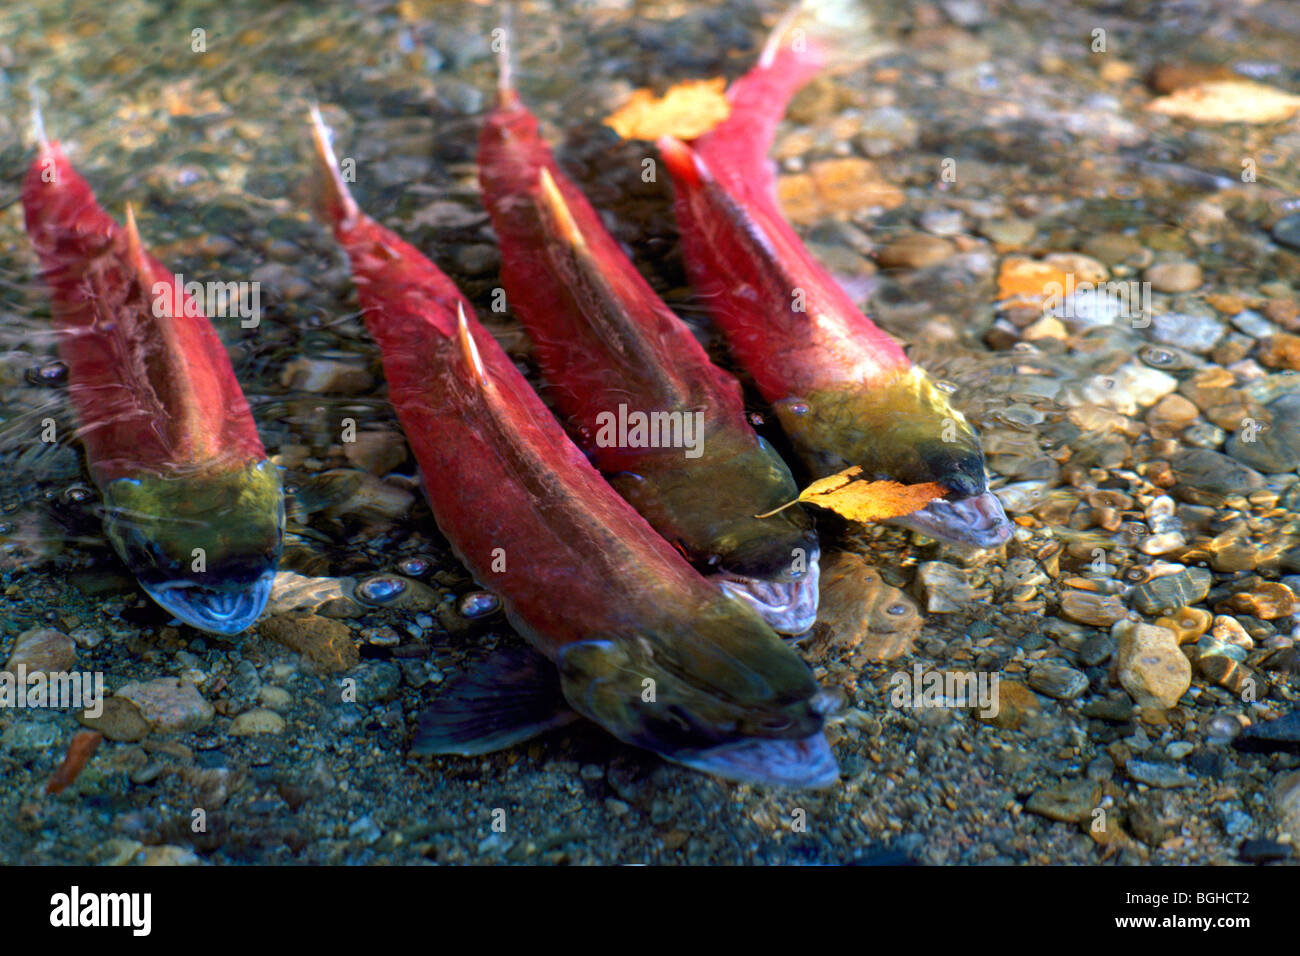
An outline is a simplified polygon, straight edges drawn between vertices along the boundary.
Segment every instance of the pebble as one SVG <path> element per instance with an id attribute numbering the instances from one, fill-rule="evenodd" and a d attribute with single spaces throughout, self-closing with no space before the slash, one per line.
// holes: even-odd
<path id="1" fill-rule="evenodd" d="M 1262 338 L 1257 357 L 1262 365 L 1272 368 L 1292 370 L 1300 370 L 1300 336 L 1283 333 Z"/>
<path id="2" fill-rule="evenodd" d="M 344 671 L 356 665 L 360 658 L 349 628 L 341 622 L 316 615 L 278 615 L 261 620 L 256 629 L 260 636 L 290 648 L 326 672 L 334 673 Z"/>
<path id="3" fill-rule="evenodd" d="M 937 206 L 925 210 L 918 219 L 919 226 L 928 233 L 939 236 L 953 236 L 962 233 L 964 229 L 965 217 L 961 211 L 949 207 Z"/>
<path id="4" fill-rule="evenodd" d="M 236 716 L 230 727 L 229 733 L 234 736 L 245 736 L 265 734 L 278 734 L 284 732 L 286 725 L 285 719 L 273 710 L 267 709 L 254 709 L 242 713 Z"/>
<path id="5" fill-rule="evenodd" d="M 1190 786 L 1195 783 L 1195 778 L 1180 766 L 1166 762 L 1131 759 L 1125 765 L 1125 771 L 1130 778 L 1139 783 L 1162 789 L 1170 789 Z"/>
<path id="6" fill-rule="evenodd" d="M 1124 619 L 1128 614 L 1128 610 L 1118 596 L 1075 589 L 1063 591 L 1061 598 L 1061 613 L 1070 620 L 1096 627 L 1110 627 L 1117 621 Z"/>
<path id="7" fill-rule="evenodd" d="M 1229 608 L 1236 612 L 1253 616 L 1265 620 L 1272 620 L 1293 615 L 1296 609 L 1295 596 L 1290 587 L 1279 582 L 1264 582 L 1246 591 L 1234 595 L 1225 602 Z"/>
<path id="8" fill-rule="evenodd" d="M 976 715 L 997 727 L 1013 730 L 1018 728 L 1027 720 L 1039 714 L 1041 709 L 1038 697 L 1027 687 L 1018 681 L 1000 680 L 998 686 L 997 704 L 998 708 L 997 713 L 987 717 L 980 716 L 980 711 L 975 711 Z"/>
<path id="9" fill-rule="evenodd" d="M 347 673 L 347 677 L 356 681 L 356 703 L 369 704 L 391 701 L 396 695 L 402 679 L 401 669 L 391 661 L 373 661 L 362 663 Z"/>
<path id="10" fill-rule="evenodd" d="M 1199 411 L 1194 404 L 1181 395 L 1170 394 L 1165 396 L 1147 411 L 1145 418 L 1153 437 L 1158 438 L 1174 437 L 1195 422 L 1199 416 Z"/>
<path id="11" fill-rule="evenodd" d="M 1132 606 L 1144 614 L 1155 615 L 1198 603 L 1206 598 L 1213 583 L 1213 575 L 1209 570 L 1193 567 L 1174 574 L 1155 577 L 1135 587 L 1128 597 Z"/>
<path id="12" fill-rule="evenodd" d="M 1181 651 L 1175 633 L 1167 628 L 1130 621 L 1120 621 L 1113 626 L 1112 633 L 1118 644 L 1117 668 L 1121 684 L 1140 708 L 1172 709 L 1190 686 L 1192 674 L 1191 663 Z"/>
<path id="13" fill-rule="evenodd" d="M 1272 228 L 1272 236 L 1278 243 L 1294 249 L 1300 250 L 1300 213 L 1295 213 L 1281 218 Z"/>
<path id="14" fill-rule="evenodd" d="M 1241 750 L 1249 752 L 1270 752 L 1285 751 L 1300 754 L 1300 709 L 1293 709 L 1286 714 L 1274 720 L 1254 723 L 1247 727 L 1233 739 L 1234 746 Z"/>
<path id="15" fill-rule="evenodd" d="M 354 440 L 342 442 L 344 456 L 350 464 L 374 475 L 382 477 L 392 471 L 406 460 L 408 453 L 405 441 L 401 434 L 393 430 L 360 430 L 353 436 Z"/>
<path id="16" fill-rule="evenodd" d="M 57 630 L 46 628 L 38 628 L 24 631 L 18 635 L 4 670 L 16 674 L 20 666 L 24 666 L 26 674 L 58 672 L 68 672 L 74 669 L 76 664 L 76 642 L 70 637 Z"/>
<path id="17" fill-rule="evenodd" d="M 910 651 L 924 624 L 924 619 L 915 602 L 901 591 L 885 583 L 877 570 L 869 566 L 862 556 L 841 551 L 824 559 L 821 567 L 819 609 L 814 631 L 818 638 L 817 646 L 810 649 L 815 656 L 843 653 L 852 660 L 886 660 L 900 656 Z"/>
<path id="18" fill-rule="evenodd" d="M 1090 667 L 1099 666 L 1108 662 L 1118 648 L 1114 639 L 1107 633 L 1101 633 L 1089 638 L 1078 651 L 1079 662 L 1085 666 Z"/>
<path id="19" fill-rule="evenodd" d="M 1087 675 L 1069 666 L 1050 663 L 1038 663 L 1031 668 L 1028 678 L 1030 686 L 1035 690 L 1054 699 L 1068 700 L 1076 699 L 1088 689 L 1089 683 Z"/>
<path id="20" fill-rule="evenodd" d="M 1228 438 L 1225 449 L 1233 458 L 1258 471 L 1268 474 L 1294 472 L 1300 465 L 1300 394 L 1283 395 L 1266 407 L 1273 421 L 1262 428 L 1245 420 L 1236 423 L 1237 430 Z"/>
<path id="21" fill-rule="evenodd" d="M 1209 611 L 1201 608 L 1184 607 L 1168 615 L 1157 618 L 1154 624 L 1167 628 L 1175 633 L 1180 645 L 1196 642 L 1209 628 L 1213 617 Z"/>
<path id="22" fill-rule="evenodd" d="M 956 250 L 952 243 L 942 237 L 918 233 L 902 237 L 891 242 L 881 250 L 876 258 L 882 268 L 919 269 L 941 262 L 953 255 Z"/>
<path id="23" fill-rule="evenodd" d="M 1225 497 L 1245 494 L 1263 487 L 1265 483 L 1262 474 L 1226 455 L 1205 449 L 1195 448 L 1182 450 L 1172 460 L 1177 482 L 1174 488 L 1175 497 L 1190 503 L 1222 507 Z"/>
<path id="24" fill-rule="evenodd" d="M 1288 860 L 1292 855 L 1292 849 L 1290 845 L 1267 839 L 1253 839 L 1244 841 L 1239 848 L 1238 857 L 1241 862 L 1258 864 Z"/>
<path id="25" fill-rule="evenodd" d="M 334 359 L 299 357 L 287 362 L 281 372 L 280 381 L 284 387 L 316 394 L 356 395 L 368 394 L 374 390 L 374 379 L 367 369 L 364 359 Z"/>
<path id="26" fill-rule="evenodd" d="M 120 688 L 115 696 L 126 699 L 137 707 L 142 717 L 152 730 L 163 733 L 188 733 L 207 725 L 215 715 L 214 709 L 193 684 L 171 677 L 163 677 L 144 682 L 131 682 Z"/>
<path id="27" fill-rule="evenodd" d="M 980 224 L 979 233 L 1000 247 L 1010 249 L 1023 247 L 1033 239 L 1037 230 L 1033 222 L 1021 219 L 998 219 L 986 221 Z"/>
<path id="28" fill-rule="evenodd" d="M 1234 315 L 1230 320 L 1232 325 L 1238 330 L 1253 339 L 1261 339 L 1269 336 L 1277 331 L 1276 327 L 1260 313 L 1251 309 L 1245 309 Z"/>
<path id="29" fill-rule="evenodd" d="M 1272 796 L 1275 810 L 1281 827 L 1290 837 L 1293 843 L 1300 843 L 1300 771 L 1293 771 L 1278 778 L 1274 784 Z"/>
<path id="30" fill-rule="evenodd" d="M 1091 819 L 1092 813 L 1100 803 L 1103 789 L 1100 783 L 1086 779 L 1065 781 L 1052 788 L 1042 789 L 1034 792 L 1024 806 L 1028 811 L 1060 822 L 1081 823 Z"/>
<path id="31" fill-rule="evenodd" d="M 289 709 L 292 699 L 291 694 L 285 689 L 269 685 L 263 685 L 258 691 L 258 699 L 263 706 L 275 711 L 283 711 Z"/>
<path id="32" fill-rule="evenodd" d="M 1227 330 L 1226 324 L 1209 314 L 1205 315 L 1173 312 L 1152 316 L 1150 333 L 1153 340 L 1162 344 L 1173 345 L 1198 354 L 1208 354 L 1222 338 Z"/>
<path id="33" fill-rule="evenodd" d="M 1152 265 L 1145 270 L 1143 277 L 1151 286 L 1154 291 L 1164 293 L 1186 293 L 1197 289 L 1203 284 L 1203 275 L 1200 266 L 1192 262 L 1166 262 Z"/>
<path id="34" fill-rule="evenodd" d="M 954 613 L 962 610 L 971 604 L 991 597 L 991 589 L 976 587 L 971 571 L 941 561 L 930 561 L 919 564 L 916 579 L 916 585 L 920 591 L 924 608 L 928 613 Z"/>
<path id="35" fill-rule="evenodd" d="M 102 712 L 98 717 L 88 717 L 83 710 L 78 712 L 77 719 L 85 726 L 100 733 L 108 740 L 131 742 L 139 741 L 149 734 L 150 727 L 138 708 L 129 700 L 124 697 L 114 696 L 104 698 Z"/>

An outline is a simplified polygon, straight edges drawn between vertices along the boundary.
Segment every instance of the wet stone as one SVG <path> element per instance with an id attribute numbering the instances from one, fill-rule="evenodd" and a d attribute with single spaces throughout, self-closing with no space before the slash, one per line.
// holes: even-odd
<path id="1" fill-rule="evenodd" d="M 395 697 L 402 681 L 402 673 L 398 665 L 389 661 L 364 663 L 348 672 L 346 677 L 355 680 L 356 702 L 362 704 L 370 704 L 390 701 Z"/>
<path id="2" fill-rule="evenodd" d="M 1272 236 L 1278 243 L 1293 249 L 1300 250 L 1300 214 L 1292 214 L 1282 218 L 1273 226 Z"/>
<path id="3" fill-rule="evenodd" d="M 1280 751 L 1300 753 L 1300 710 L 1294 709 L 1283 716 L 1273 720 L 1251 724 L 1234 738 L 1234 746 L 1241 750 L 1249 752 L 1275 752 Z"/>
<path id="4" fill-rule="evenodd" d="M 1128 610 L 1118 596 L 1082 590 L 1071 589 L 1064 592 L 1061 597 L 1061 613 L 1070 620 L 1096 627 L 1108 627 L 1127 616 Z"/>
<path id="5" fill-rule="evenodd" d="M 998 683 L 997 713 L 986 717 L 976 713 L 983 719 L 996 726 L 1005 729 L 1017 729 L 1027 720 L 1039 714 L 1041 709 L 1037 696 L 1027 687 L 1017 681 L 1003 680 Z"/>
<path id="6" fill-rule="evenodd" d="M 1071 700 L 1080 696 L 1088 689 L 1089 681 L 1085 674 L 1073 668 L 1063 665 L 1047 663 L 1038 663 L 1029 672 L 1029 684 L 1034 690 L 1056 699 Z"/>
<path id="7" fill-rule="evenodd" d="M 40 672 L 67 672 L 73 670 L 76 664 L 76 644 L 72 638 L 55 629 L 40 628 L 23 631 L 15 640 L 13 649 L 4 669 L 16 675 L 20 666 L 29 674 Z"/>
<path id="8" fill-rule="evenodd" d="M 1161 789 L 1170 789 L 1190 786 L 1195 783 L 1195 778 L 1180 766 L 1174 764 L 1148 760 L 1130 759 L 1124 768 L 1127 775 L 1136 782 Z"/>
<path id="9" fill-rule="evenodd" d="M 1143 274 L 1144 279 L 1149 282 L 1154 291 L 1165 293 L 1183 293 L 1193 291 L 1200 287 L 1203 281 L 1202 269 L 1196 264 L 1189 262 L 1168 262 L 1151 265 Z"/>
<path id="10" fill-rule="evenodd" d="M 1211 315 L 1200 315 L 1184 313 L 1165 313 L 1152 317 L 1150 332 L 1154 341 L 1180 347 L 1194 353 L 1203 354 L 1210 352 L 1226 332 L 1226 324 Z"/>
<path id="11" fill-rule="evenodd" d="M 1179 499 L 1194 504 L 1221 506 L 1227 496 L 1247 494 L 1264 486 L 1263 475 L 1225 455 L 1204 449 L 1187 449 L 1175 456 L 1172 462 L 1177 479 L 1174 492 Z"/>
<path id="12" fill-rule="evenodd" d="M 1134 588 L 1129 597 L 1131 605 L 1144 614 L 1153 615 L 1195 604 L 1205 599 L 1213 582 L 1213 575 L 1209 570 L 1193 567 L 1177 573 L 1154 578 Z"/>
<path id="13" fill-rule="evenodd" d="M 1063 782 L 1054 787 L 1035 791 L 1025 805 L 1028 811 L 1060 822 L 1079 823 L 1090 819 L 1092 812 L 1100 803 L 1103 787 L 1096 781 L 1082 779 Z"/>
<path id="14" fill-rule="evenodd" d="M 1271 474 L 1295 471 L 1300 465 L 1300 394 L 1282 396 L 1267 407 L 1273 421 L 1262 429 L 1251 427 L 1246 422 L 1228 438 L 1225 449 L 1233 458 L 1260 472 Z"/>
<path id="15" fill-rule="evenodd" d="M 215 713 L 211 704 L 205 700 L 193 684 L 170 677 L 141 682 L 130 682 L 115 693 L 135 705 L 143 718 L 153 730 L 164 733 L 186 733 L 199 729 L 211 721 Z"/>
<path id="16" fill-rule="evenodd" d="M 1114 626 L 1112 633 L 1118 644 L 1117 666 L 1120 683 L 1140 707 L 1166 709 L 1174 707 L 1190 686 L 1192 674 L 1191 664 L 1179 648 L 1177 636 L 1166 628 L 1123 620 Z"/>
<path id="17" fill-rule="evenodd" d="M 234 736 L 246 736 L 283 733 L 286 727 L 285 719 L 271 709 L 254 709 L 240 714 L 233 720 L 229 733 Z"/>
<path id="18" fill-rule="evenodd" d="M 149 734 L 150 728 L 140 711 L 131 701 L 123 697 L 114 696 L 104 698 L 102 712 L 98 717 L 87 717 L 84 711 L 77 712 L 77 719 L 85 726 L 100 733 L 108 740 L 132 742 L 141 740 Z"/>
<path id="19" fill-rule="evenodd" d="M 315 615 L 279 615 L 264 619 L 258 625 L 257 630 L 262 637 L 283 645 L 296 652 L 327 672 L 341 672 L 353 666 L 359 661 L 359 653 L 353 641 L 351 630 L 341 622 Z"/>

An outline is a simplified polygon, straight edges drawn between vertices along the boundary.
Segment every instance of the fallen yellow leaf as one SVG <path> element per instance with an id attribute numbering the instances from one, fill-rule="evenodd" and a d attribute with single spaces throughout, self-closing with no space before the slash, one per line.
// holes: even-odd
<path id="1" fill-rule="evenodd" d="M 684 140 L 695 139 L 711 130 L 730 115 L 730 105 L 725 96 L 726 81 L 723 77 L 703 80 L 687 81 L 671 87 L 663 97 L 657 97 L 647 89 L 640 89 L 634 92 L 625 104 L 604 121 L 623 139 L 655 140 L 665 135 Z"/>
<path id="2" fill-rule="evenodd" d="M 814 482 L 802 491 L 796 500 L 757 517 L 765 518 L 800 502 L 810 503 L 835 511 L 848 519 L 863 522 L 883 520 L 912 513 L 946 494 L 946 488 L 936 483 L 908 485 L 886 480 L 873 482 L 854 477 L 862 472 L 860 466 L 852 466 L 843 471 Z"/>
<path id="3" fill-rule="evenodd" d="M 1009 257 L 1003 260 L 998 277 L 999 300 L 1009 306 L 1040 306 L 1050 294 L 1061 295 L 1069 280 L 1067 272 L 1058 266 L 1021 257 Z"/>
<path id="4" fill-rule="evenodd" d="M 1235 123 L 1258 124 L 1277 122 L 1288 119 L 1300 108 L 1300 97 L 1265 85 L 1242 79 L 1205 82 L 1179 89 L 1168 95 L 1160 97 L 1147 104 L 1148 110 L 1166 115 L 1185 118 L 1207 123 Z"/>

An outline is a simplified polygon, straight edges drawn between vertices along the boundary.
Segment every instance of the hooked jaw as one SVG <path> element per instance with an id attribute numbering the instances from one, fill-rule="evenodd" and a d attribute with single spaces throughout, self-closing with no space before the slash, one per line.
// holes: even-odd
<path id="1" fill-rule="evenodd" d="M 187 580 L 173 580 L 156 583 L 140 582 L 143 588 L 155 602 L 185 623 L 204 631 L 227 635 L 240 633 L 254 624 L 266 607 L 274 582 L 275 570 L 272 566 L 251 583 L 220 586 L 201 585 Z"/>
<path id="2" fill-rule="evenodd" d="M 1000 501 L 991 491 L 985 490 L 982 494 L 953 501 L 942 499 L 934 501 L 921 510 L 893 520 L 899 525 L 913 529 L 941 541 L 987 549 L 998 547 L 1010 539 L 1013 529 Z"/>
<path id="3" fill-rule="evenodd" d="M 819 546 L 814 541 L 807 549 L 802 568 L 774 577 L 745 576 L 724 570 L 711 576 L 724 593 L 749 605 L 778 633 L 788 635 L 802 634 L 811 628 L 816 620 L 819 602 L 820 554 Z"/>
<path id="4" fill-rule="evenodd" d="M 278 473 L 272 464 L 264 460 L 212 475 L 192 474 L 181 477 L 146 476 L 113 480 L 104 486 L 105 530 L 109 540 L 151 598 L 183 622 L 209 632 L 233 636 L 256 622 L 268 602 L 283 544 L 284 505 Z"/>
<path id="5" fill-rule="evenodd" d="M 709 749 L 692 754 L 678 754 L 670 757 L 674 762 L 722 778 L 738 782 L 787 788 L 820 789 L 834 785 L 839 780 L 839 767 L 823 732 L 819 731 L 805 738 L 796 740 L 766 739 L 750 739 Z"/>

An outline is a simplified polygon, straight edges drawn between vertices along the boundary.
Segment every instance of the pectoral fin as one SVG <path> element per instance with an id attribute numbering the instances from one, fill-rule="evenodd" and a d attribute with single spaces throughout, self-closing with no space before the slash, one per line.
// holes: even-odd
<path id="1" fill-rule="evenodd" d="M 478 755 L 505 749 L 544 732 L 569 723 L 578 717 L 562 695 L 558 671 L 553 663 L 534 650 L 528 648 L 499 651 L 451 680 L 420 718 L 410 752 L 419 755 L 445 754 Z"/>

